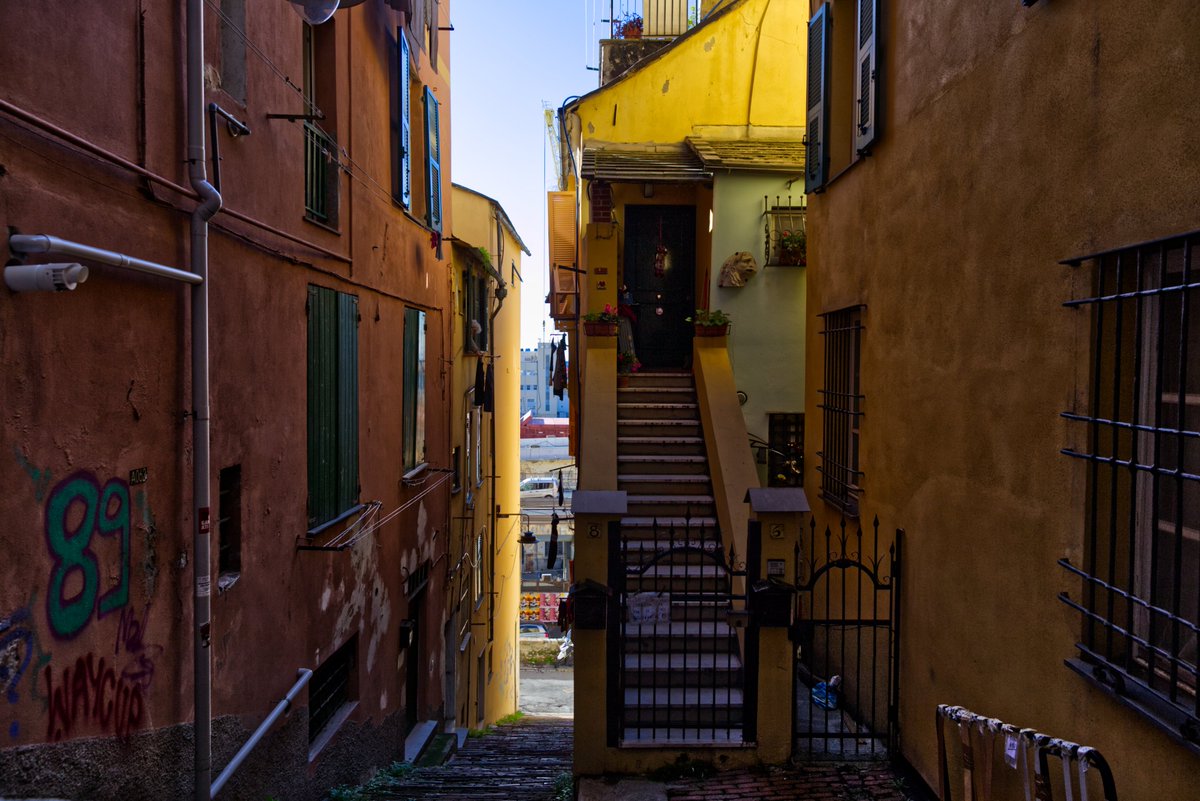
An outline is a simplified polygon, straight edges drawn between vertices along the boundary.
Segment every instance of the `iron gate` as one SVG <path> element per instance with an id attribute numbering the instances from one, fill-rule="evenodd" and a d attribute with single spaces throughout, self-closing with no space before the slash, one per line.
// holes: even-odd
<path id="1" fill-rule="evenodd" d="M 843 518 L 836 534 L 827 526 L 820 532 L 815 518 L 796 546 L 796 599 L 794 639 L 797 643 L 796 701 L 794 725 L 796 756 L 811 759 L 882 759 L 898 752 L 899 630 L 900 566 L 903 532 L 898 528 L 890 542 L 880 536 L 877 516 L 866 533 L 860 524 L 849 531 Z"/>
<path id="2" fill-rule="evenodd" d="M 741 637 L 737 627 L 747 621 L 744 588 L 736 585 L 754 580 L 732 551 L 726 555 L 716 528 L 659 526 L 656 520 L 650 532 L 624 530 L 614 523 L 609 536 L 609 586 L 612 590 L 608 630 L 608 742 L 614 746 L 658 743 L 723 744 L 734 745 L 753 742 L 756 737 L 758 636 L 756 627 L 748 624 Z"/>

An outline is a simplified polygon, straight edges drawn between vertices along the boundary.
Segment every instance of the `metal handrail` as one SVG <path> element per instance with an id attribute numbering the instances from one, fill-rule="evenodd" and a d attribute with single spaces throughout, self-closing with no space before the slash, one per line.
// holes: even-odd
<path id="1" fill-rule="evenodd" d="M 310 680 L 313 674 L 313 670 L 301 668 L 298 672 L 298 678 L 283 700 L 278 703 L 270 714 L 249 738 L 212 784 L 210 791 L 210 797 L 215 797 L 244 761 L 263 738 L 272 725 L 289 709 L 294 699 Z"/>

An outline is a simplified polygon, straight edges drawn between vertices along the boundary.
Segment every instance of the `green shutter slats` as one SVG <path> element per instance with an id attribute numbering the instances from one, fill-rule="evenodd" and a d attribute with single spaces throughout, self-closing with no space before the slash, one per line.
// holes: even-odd
<path id="1" fill-rule="evenodd" d="M 397 38 L 399 43 L 398 70 L 399 94 L 397 102 L 400 119 L 398 129 L 399 140 L 397 157 L 399 164 L 398 199 L 405 208 L 411 208 L 411 184 L 412 170 L 411 147 L 411 66 L 409 45 L 403 28 L 397 28 Z"/>
<path id="2" fill-rule="evenodd" d="M 828 109 L 829 105 L 830 23 L 829 8 L 827 2 L 810 18 L 808 38 L 808 81 L 807 96 L 805 192 L 810 193 L 821 190 L 827 181 L 829 159 L 828 144 L 829 120 Z"/>
<path id="3" fill-rule="evenodd" d="M 308 518 L 310 529 L 331 520 L 356 504 L 359 496 L 358 445 L 358 300 L 356 296 L 340 293 L 328 288 L 310 285 L 308 289 L 308 399 L 307 441 L 308 445 Z"/>
<path id="4" fill-rule="evenodd" d="M 858 0 L 856 80 L 855 85 L 855 114 L 854 147 L 858 155 L 866 155 L 877 138 L 879 131 L 879 92 L 879 67 L 877 55 L 879 11 L 879 0 Z"/>
<path id="5" fill-rule="evenodd" d="M 334 514 L 339 514 L 357 503 L 359 494 L 358 443 L 358 300 L 356 296 L 339 293 L 337 297 L 338 305 L 337 334 L 337 509 Z"/>
<path id="6" fill-rule="evenodd" d="M 440 173 L 440 140 L 439 107 L 438 101 L 429 87 L 425 87 L 424 93 L 426 173 L 427 221 L 430 227 L 436 231 L 442 231 L 442 191 Z"/>

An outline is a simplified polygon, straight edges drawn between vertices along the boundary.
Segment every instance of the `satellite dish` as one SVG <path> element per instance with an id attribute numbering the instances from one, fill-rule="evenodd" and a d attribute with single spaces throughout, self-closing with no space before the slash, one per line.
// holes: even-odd
<path id="1" fill-rule="evenodd" d="M 319 25 L 328 21 L 339 8 L 339 0 L 289 0 L 294 9 L 305 21 L 312 25 Z"/>
<path id="2" fill-rule="evenodd" d="M 339 9 L 343 8 L 347 8 L 355 6 L 362 4 L 366 0 L 340 0 Z"/>

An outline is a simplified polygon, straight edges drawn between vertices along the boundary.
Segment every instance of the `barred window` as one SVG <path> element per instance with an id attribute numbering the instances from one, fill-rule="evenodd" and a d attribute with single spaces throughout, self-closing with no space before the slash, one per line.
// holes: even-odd
<path id="1" fill-rule="evenodd" d="M 821 315 L 825 326 L 820 333 L 825 339 L 824 387 L 820 392 L 822 399 L 820 407 L 823 411 L 823 448 L 819 451 L 821 482 L 821 497 L 850 516 L 858 516 L 859 481 L 862 475 L 859 465 L 859 437 L 860 421 L 863 414 L 863 398 L 860 387 L 861 312 L 864 307 L 855 306 Z"/>
<path id="2" fill-rule="evenodd" d="M 1076 426 L 1076 446 L 1062 451 L 1086 465 L 1088 490 L 1083 565 L 1064 559 L 1059 563 L 1083 580 L 1081 598 L 1061 597 L 1084 617 L 1079 659 L 1071 664 L 1187 740 L 1200 744 L 1200 702 L 1197 697 L 1200 578 L 1200 364 L 1196 364 L 1200 349 L 1200 277 L 1195 254 L 1200 231 L 1064 262 L 1092 270 L 1091 295 L 1065 304 L 1091 313 L 1090 407 L 1087 413 L 1063 413 Z"/>

